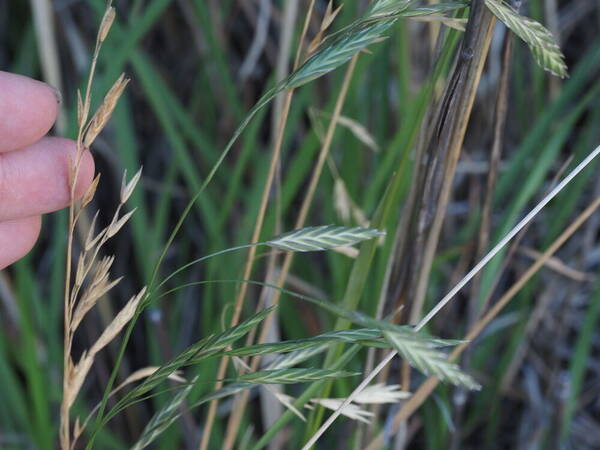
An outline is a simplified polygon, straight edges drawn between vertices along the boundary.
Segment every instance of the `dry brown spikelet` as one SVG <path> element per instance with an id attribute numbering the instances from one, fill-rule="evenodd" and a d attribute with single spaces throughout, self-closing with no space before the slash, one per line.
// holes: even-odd
<path id="1" fill-rule="evenodd" d="M 100 174 L 98 173 L 86 191 L 81 201 L 81 207 L 85 207 L 86 206 L 90 203 L 94 196 L 98 186 L 100 179 Z"/>
<path id="2" fill-rule="evenodd" d="M 116 337 L 133 316 L 139 304 L 145 293 L 146 289 L 145 286 L 137 295 L 133 296 L 114 318 L 111 323 L 107 326 L 98 339 L 92 346 L 90 349 L 90 354 L 94 355 L 104 348 L 107 345 Z"/>
<path id="3" fill-rule="evenodd" d="M 140 168 L 129 182 L 126 182 L 127 171 L 125 169 L 123 176 L 120 194 L 120 201 L 122 204 L 126 203 L 129 198 L 133 192 L 138 183 L 140 179 L 143 168 Z"/>
<path id="4" fill-rule="evenodd" d="M 134 209 L 127 213 L 117 220 L 112 222 L 109 226 L 107 230 L 107 237 L 109 238 L 115 235 L 125 224 L 131 217 L 136 210 L 138 208 L 134 208 Z"/>
<path id="5" fill-rule="evenodd" d="M 341 5 L 334 11 L 332 1 L 330 1 L 328 5 L 322 21 L 320 27 L 319 31 L 315 37 L 313 38 L 308 47 L 307 52 L 310 55 L 318 48 L 321 43 L 323 39 L 323 35 L 331 25 L 343 6 L 343 4 Z"/>
<path id="6" fill-rule="evenodd" d="M 110 118 L 119 99 L 130 80 L 122 73 L 118 80 L 113 85 L 104 98 L 102 103 L 95 113 L 90 122 L 84 136 L 83 143 L 84 147 L 89 148 L 99 134 L 103 129 Z"/>
<path id="7" fill-rule="evenodd" d="M 109 7 L 105 12 L 99 30 L 98 35 L 98 39 L 101 44 L 106 38 L 114 21 L 116 15 L 114 7 Z"/>

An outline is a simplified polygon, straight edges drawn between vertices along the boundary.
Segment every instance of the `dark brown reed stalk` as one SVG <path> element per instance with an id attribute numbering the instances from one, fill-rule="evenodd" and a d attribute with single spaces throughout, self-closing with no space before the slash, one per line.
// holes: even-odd
<path id="1" fill-rule="evenodd" d="M 440 100 L 427 114 L 432 120 L 425 120 L 420 144 L 417 149 L 415 171 L 407 204 L 401 225 L 404 232 L 396 250 L 396 267 L 394 271 L 392 289 L 395 309 L 406 300 L 411 304 L 409 322 L 414 323 L 421 317 L 426 288 L 434 255 L 450 195 L 456 166 L 460 155 L 477 88 L 483 69 L 496 19 L 486 8 L 482 0 L 476 0 L 472 4 L 469 20 L 454 68 Z"/>

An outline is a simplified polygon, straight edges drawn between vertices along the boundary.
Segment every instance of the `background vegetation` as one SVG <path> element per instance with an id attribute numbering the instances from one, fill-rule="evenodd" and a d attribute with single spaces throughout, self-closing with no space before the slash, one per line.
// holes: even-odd
<path id="1" fill-rule="evenodd" d="M 106 250 L 117 256 L 111 273 L 125 278 L 84 322 L 75 341 L 74 354 L 89 346 L 131 295 L 149 282 L 156 261 L 178 217 L 214 165 L 233 132 L 259 98 L 291 65 L 309 1 L 115 0 L 117 18 L 98 61 L 93 100 L 95 106 L 123 70 L 132 79 L 107 129 L 93 144 L 97 167 L 103 178 L 91 210 L 102 209 L 100 220 L 106 226 L 117 203 L 123 168 L 132 174 L 143 165 L 143 177 L 128 206 L 138 208 L 129 223 Z M 361 247 L 361 254 L 333 252 L 296 255 L 285 286 L 293 291 L 342 303 L 355 296 L 354 308 L 374 316 L 383 297 L 386 315 L 402 304 L 406 307 L 394 320 L 409 323 L 410 301 L 398 297 L 400 276 L 418 277 L 419 265 L 393 258 L 394 238 L 407 208 L 416 145 L 433 124 L 424 114 L 451 78 L 453 56 L 462 33 L 435 20 L 399 20 L 388 31 L 389 38 L 359 56 L 350 79 L 345 67 L 295 91 L 287 121 L 280 161 L 259 239 L 293 229 L 345 78 L 349 79 L 348 91 L 306 224 L 374 225 L 388 232 L 381 246 Z M 599 368 L 600 260 L 600 217 L 596 213 L 516 296 L 463 357 L 461 366 L 484 386 L 478 394 L 441 384 L 396 437 L 385 436 L 389 448 L 597 448 L 600 444 Z M 524 43 L 516 39 L 509 67 L 506 125 L 501 127 L 502 145 L 497 182 L 491 192 L 486 189 L 497 116 L 505 27 L 496 27 L 457 169 L 422 310 L 426 312 L 480 259 L 482 205 L 491 200 L 490 243 L 495 243 L 571 168 L 583 159 L 600 140 L 600 44 L 597 38 L 600 9 L 597 2 L 582 0 L 528 0 L 520 11 L 548 26 L 565 54 L 570 76 L 562 81 L 539 68 Z M 43 235 L 34 252 L 0 276 L 0 448 L 53 448 L 57 440 L 62 381 L 62 319 L 67 213 L 46 217 Z M 63 91 L 63 115 L 55 127 L 58 134 L 76 136 L 76 89 L 85 83 L 104 0 L 0 2 L 0 68 L 50 81 Z M 277 102 L 257 114 L 193 208 L 165 259 L 163 275 L 204 254 L 251 242 L 282 106 Z M 473 287 L 467 287 L 428 327 L 429 334 L 461 340 L 480 314 L 480 300 L 493 304 L 600 192 L 598 167 L 595 161 L 524 232 L 514 250 L 495 260 Z M 138 368 L 162 364 L 202 337 L 228 328 L 239 284 L 218 282 L 179 290 L 146 308 L 135 328 L 120 369 L 119 381 Z M 283 295 L 270 340 L 303 338 L 340 327 L 336 317 L 315 306 Z M 134 442 L 152 415 L 172 397 L 165 392 L 120 414 L 98 435 L 98 448 L 124 448 Z M 253 448 L 284 410 L 271 394 L 253 390 L 237 436 L 236 448 Z M 369 428 L 342 417 L 318 444 L 321 448 L 361 448 L 395 416 L 399 405 L 383 406 Z M 246 250 L 211 258 L 176 277 L 172 286 L 203 280 L 241 280 Z M 204 405 L 187 413 L 156 442 L 157 448 L 197 448 L 208 410 Z M 83 417 L 99 402 L 119 348 L 114 344 L 98 357 L 74 413 Z M 271 444 L 275 448 L 297 448 L 315 431 L 323 413 L 308 414 L 307 424 L 294 417 Z M 193 368 L 195 399 L 214 389 L 219 361 L 214 357 Z M 283 259 L 270 259 L 266 249 L 258 248 L 251 279 L 275 282 Z M 425 379 L 416 372 L 408 377 L 397 359 L 381 379 L 413 393 Z M 219 403 L 210 448 L 222 448 L 234 402 L 226 399 Z M 329 31 L 341 29 L 361 15 L 368 2 L 346 0 Z M 273 292 L 249 285 L 242 317 L 249 317 Z M 361 377 L 336 379 L 327 397 L 346 398 Z M 305 46 L 317 35 L 328 2 L 317 0 Z M 346 365 L 346 370 L 363 372 L 368 356 L 363 349 Z M 393 179 L 394 195 L 384 214 L 378 206 Z M 298 398 L 309 384 L 288 387 L 285 392 Z M 357 260 L 365 287 L 357 289 Z M 360 263 L 370 250 L 376 250 L 372 262 Z M 298 5 L 297 17 L 289 13 L 289 3 Z M 459 28 L 465 23 L 452 19 L 446 23 Z M 462 8 L 452 15 L 468 17 Z"/>

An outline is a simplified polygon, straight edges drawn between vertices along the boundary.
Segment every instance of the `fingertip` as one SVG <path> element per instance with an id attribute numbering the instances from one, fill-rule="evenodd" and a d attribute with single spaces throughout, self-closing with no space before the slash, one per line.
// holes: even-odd
<path id="1" fill-rule="evenodd" d="M 56 89 L 45 83 L 20 75 L 0 71 L 0 115 L 0 152 L 11 151 L 32 144 L 48 133 L 54 124 L 59 110 L 60 95 Z"/>
<path id="2" fill-rule="evenodd" d="M 7 220 L 43 214 L 67 207 L 71 199 L 71 171 L 77 157 L 77 149 L 75 141 L 63 138 L 47 137 L 21 150 L 0 155 L 0 220 Z M 89 151 L 84 151 L 79 167 L 78 179 L 75 190 L 75 198 L 80 198 L 85 193 L 93 179 L 94 167 L 93 159 Z"/>
<path id="3" fill-rule="evenodd" d="M 38 239 L 41 229 L 41 216 L 34 216 L 0 223 L 0 248 L 2 248 L 2 252 L 0 252 L 0 270 L 17 261 L 25 256 L 31 251 Z"/>

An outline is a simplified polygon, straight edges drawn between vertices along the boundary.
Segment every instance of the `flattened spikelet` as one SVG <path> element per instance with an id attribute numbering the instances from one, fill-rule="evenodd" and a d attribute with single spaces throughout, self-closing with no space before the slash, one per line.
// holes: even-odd
<path id="1" fill-rule="evenodd" d="M 84 147 L 89 148 L 108 122 L 117 103 L 123 92 L 130 80 L 125 78 L 123 73 L 113 85 L 104 98 L 102 103 L 92 118 L 86 131 L 83 141 Z"/>
<path id="2" fill-rule="evenodd" d="M 114 21 L 116 15 L 114 7 L 109 7 L 105 12 L 99 30 L 98 34 L 98 38 L 99 42 L 103 42 L 106 38 Z"/>
<path id="3" fill-rule="evenodd" d="M 107 229 L 107 236 L 108 238 L 112 237 L 120 231 L 120 230 L 127 222 L 135 212 L 136 208 L 133 209 L 133 210 L 127 213 L 117 220 L 112 222 Z"/>
<path id="4" fill-rule="evenodd" d="M 359 227 L 325 226 L 304 228 L 287 233 L 266 242 L 266 245 L 283 250 L 303 252 L 327 250 L 337 247 L 351 245 L 386 234 L 378 230 Z"/>
<path id="5" fill-rule="evenodd" d="M 94 355 L 111 342 L 115 338 L 134 315 L 139 303 L 144 296 L 146 288 L 144 287 L 139 293 L 131 298 L 128 302 L 114 318 L 110 324 L 105 329 L 99 338 L 93 345 L 90 350 L 90 354 Z"/>
<path id="6" fill-rule="evenodd" d="M 94 196 L 98 186 L 100 178 L 100 174 L 97 174 L 83 196 L 81 202 L 81 207 L 85 207 L 86 206 L 90 203 Z"/>
<path id="7" fill-rule="evenodd" d="M 465 373 L 454 363 L 450 362 L 445 354 L 435 349 L 436 343 L 416 332 L 411 332 L 407 331 L 402 333 L 391 331 L 384 331 L 383 333 L 386 339 L 410 365 L 427 375 L 435 375 L 443 381 L 472 390 L 478 390 L 482 388 L 472 377 Z"/>
<path id="8" fill-rule="evenodd" d="M 123 176 L 121 188 L 120 193 L 120 200 L 121 204 L 125 204 L 135 189 L 140 179 L 142 171 L 142 168 L 140 168 L 129 182 L 126 181 L 127 172 L 125 169 Z"/>
<path id="9" fill-rule="evenodd" d="M 71 407 L 80 390 L 91 367 L 94 361 L 94 356 L 84 352 L 76 366 L 72 367 L 71 372 L 69 375 L 70 382 L 68 391 L 63 393 L 70 408 Z"/>
<path id="10" fill-rule="evenodd" d="M 485 0 L 486 5 L 494 15 L 518 36 L 527 43 L 536 62 L 545 70 L 561 78 L 568 77 L 567 67 L 564 61 L 564 56 L 555 41 L 552 33 L 539 23 L 529 18 L 522 16 L 513 8 L 503 0 Z"/>

